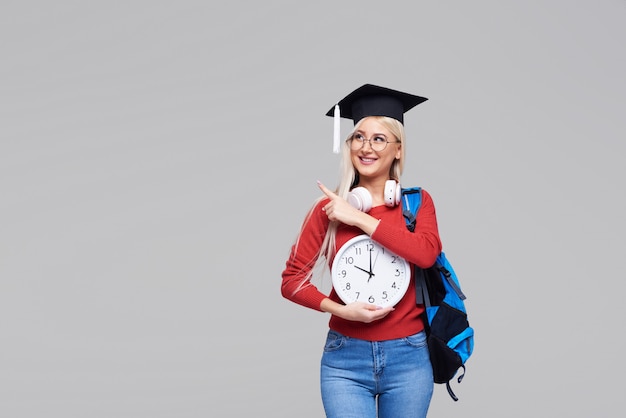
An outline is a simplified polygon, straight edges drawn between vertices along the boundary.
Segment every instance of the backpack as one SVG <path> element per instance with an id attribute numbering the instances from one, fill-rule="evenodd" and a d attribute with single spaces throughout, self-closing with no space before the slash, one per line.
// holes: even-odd
<path id="1" fill-rule="evenodd" d="M 474 345 L 474 330 L 470 327 L 467 317 L 464 301 L 466 297 L 461 290 L 458 279 L 451 265 L 442 251 L 431 268 L 423 269 L 415 266 L 416 303 L 425 305 L 424 320 L 428 345 L 435 383 L 441 384 L 445 383 L 449 394 L 455 402 L 459 400 L 450 387 L 450 382 L 461 367 L 464 372 L 457 378 L 460 384 L 465 374 L 465 363 L 472 354 Z M 420 187 L 402 188 L 403 215 L 408 229 L 413 233 L 415 228 L 417 213 L 420 207 L 422 194 Z"/>

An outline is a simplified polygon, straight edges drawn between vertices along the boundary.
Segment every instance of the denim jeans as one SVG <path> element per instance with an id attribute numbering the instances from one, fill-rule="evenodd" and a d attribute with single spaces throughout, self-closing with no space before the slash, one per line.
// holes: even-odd
<path id="1" fill-rule="evenodd" d="M 399 418 L 426 417 L 434 386 L 432 373 L 425 333 L 423 332 L 403 338 L 385 341 L 375 342 L 346 337 L 330 329 L 328 333 L 321 362 L 320 382 L 323 405 L 328 418 Z"/>

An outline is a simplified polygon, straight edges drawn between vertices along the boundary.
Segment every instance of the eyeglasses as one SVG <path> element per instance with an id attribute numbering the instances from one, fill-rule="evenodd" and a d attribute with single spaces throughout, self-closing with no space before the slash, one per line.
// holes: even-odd
<path id="1" fill-rule="evenodd" d="M 365 143 L 368 142 L 373 151 L 379 152 L 384 150 L 387 146 L 388 143 L 400 143 L 400 141 L 388 141 L 385 137 L 379 136 L 375 136 L 372 138 L 368 139 L 360 133 L 354 133 L 348 140 L 351 150 L 357 151 L 363 148 Z"/>

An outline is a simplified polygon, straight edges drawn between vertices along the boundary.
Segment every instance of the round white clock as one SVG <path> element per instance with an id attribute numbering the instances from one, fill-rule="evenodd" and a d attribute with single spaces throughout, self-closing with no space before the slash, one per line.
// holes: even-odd
<path id="1" fill-rule="evenodd" d="M 359 235 L 346 242 L 337 252 L 332 264 L 331 271 L 333 288 L 342 301 L 347 304 L 356 301 L 360 301 L 383 307 L 392 306 L 398 303 L 408 289 L 411 275 L 410 264 L 403 258 L 390 251 L 373 240 L 367 235 Z"/>

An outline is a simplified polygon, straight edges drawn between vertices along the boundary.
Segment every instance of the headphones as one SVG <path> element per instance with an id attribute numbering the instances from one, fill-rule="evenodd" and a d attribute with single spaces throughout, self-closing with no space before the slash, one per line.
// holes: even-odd
<path id="1" fill-rule="evenodd" d="M 372 197 L 368 190 L 364 187 L 356 187 L 349 192 L 347 200 L 353 207 L 364 212 L 368 212 L 372 207 Z M 384 202 L 386 206 L 393 207 L 400 203 L 401 197 L 401 186 L 394 180 L 387 180 L 384 187 Z"/>

